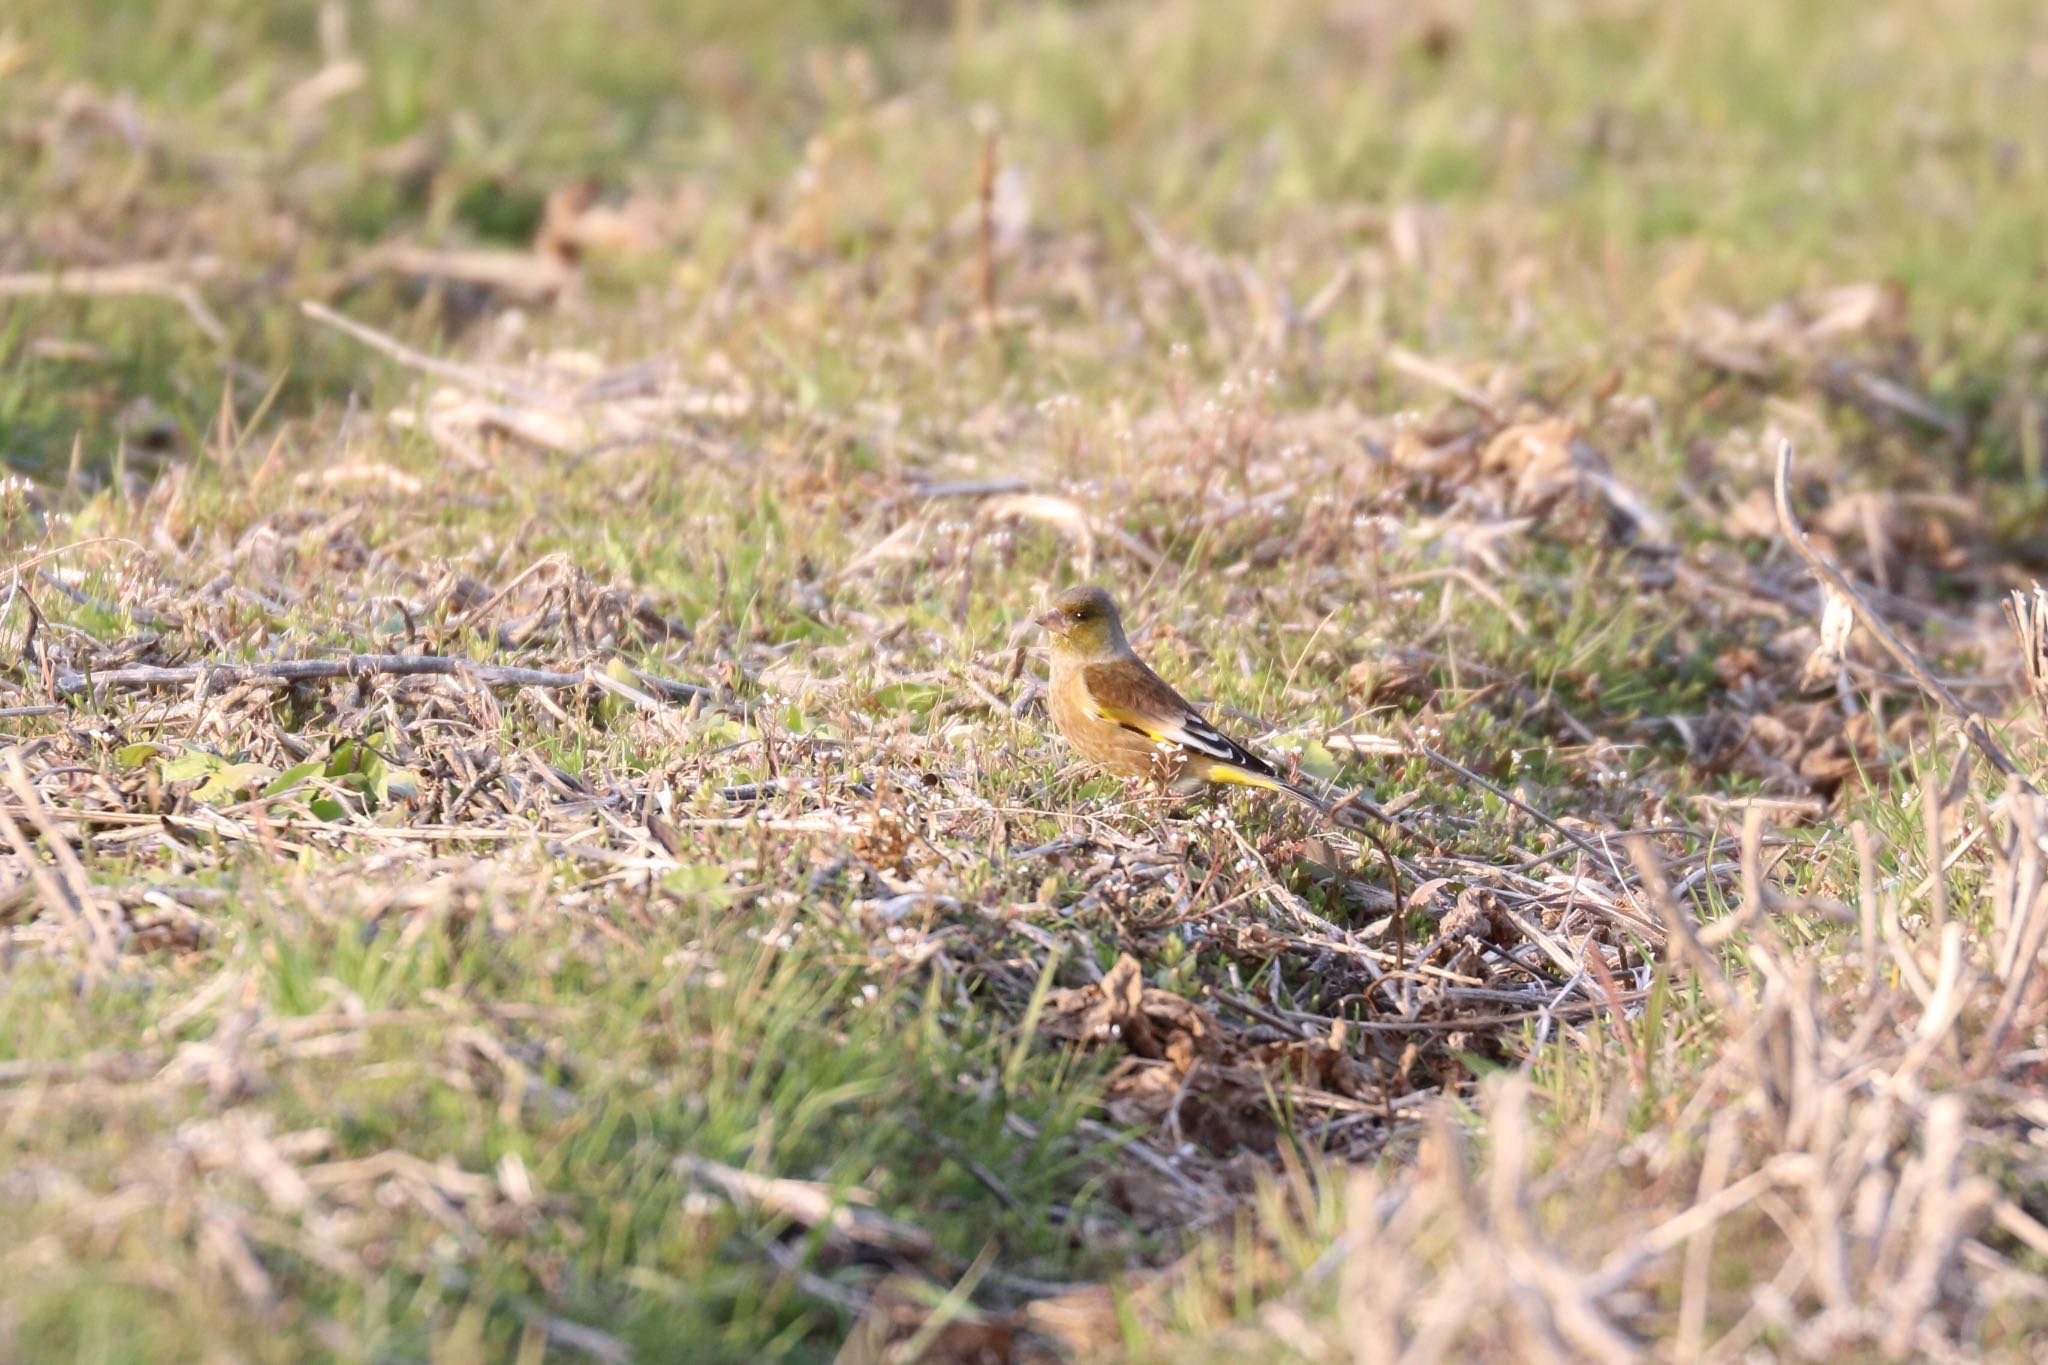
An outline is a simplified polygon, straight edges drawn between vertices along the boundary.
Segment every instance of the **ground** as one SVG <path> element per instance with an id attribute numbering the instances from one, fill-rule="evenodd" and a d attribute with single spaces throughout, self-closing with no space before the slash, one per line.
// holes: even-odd
<path id="1" fill-rule="evenodd" d="M 0 538 L 0 1359 L 101 1361 L 1285 1359 L 2023 1357 L 2048 1322 L 2048 1003 L 2036 965 L 2048 926 L 2048 686 L 2003 612 L 2048 566 L 2048 122 L 2048 18 L 2032 3 L 944 3 L 29 1 L 0 22 Z M 1031 617 L 1075 581 L 1111 586 L 1146 657 L 1225 729 L 1353 805 L 1334 822 L 1254 793 L 1187 802 L 1090 775 L 1047 732 Z M 1771 502 L 1781 450 L 1793 513 L 1905 654 L 1825 599 Z"/>

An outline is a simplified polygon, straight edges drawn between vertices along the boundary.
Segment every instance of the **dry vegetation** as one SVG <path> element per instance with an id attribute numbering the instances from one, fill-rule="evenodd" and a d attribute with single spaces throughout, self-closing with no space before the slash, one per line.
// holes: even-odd
<path id="1" fill-rule="evenodd" d="M 0 130 L 23 168 L 0 213 L 5 489 L 0 495 L 0 1359 L 1636 1359 L 2026 1357 L 2048 1321 L 2048 801 L 2048 540 L 2048 323 L 2030 214 L 2048 179 L 2048 138 L 2017 115 L 2048 71 L 2048 32 L 2028 6 L 1656 9 L 1602 4 L 982 7 L 896 3 L 857 23 L 831 12 L 550 3 L 486 42 L 467 7 L 107 4 L 0 28 Z M 1245 797 L 1188 805 L 1090 776 L 1046 738 L 1027 621 L 1050 590 L 1084 577 L 1116 586 L 1154 662 L 1237 733 L 1384 814 L 1331 827 Z"/>

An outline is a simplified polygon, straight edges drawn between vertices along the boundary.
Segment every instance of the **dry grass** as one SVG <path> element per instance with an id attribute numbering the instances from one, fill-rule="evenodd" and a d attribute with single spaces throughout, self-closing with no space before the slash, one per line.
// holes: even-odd
<path id="1" fill-rule="evenodd" d="M 16 120 L 54 180 L 102 186 L 119 128 L 143 153 L 131 194 L 210 249 L 195 271 L 133 221 L 124 265 L 40 191 L 18 207 L 61 259 L 9 259 L 0 290 L 37 303 L 7 343 L 37 365 L 98 367 L 10 401 L 64 438 L 5 490 L 0 773 L 0 1354 L 77 1359 L 718 1358 L 1702 1358 L 2025 1356 L 2048 1289 L 2039 1069 L 2048 1038 L 2048 829 L 2039 637 L 2039 320 L 1947 262 L 1911 298 L 1890 276 L 1925 249 L 1893 197 L 1978 194 L 1873 106 L 1824 87 L 1898 156 L 1878 189 L 1841 193 L 1842 240 L 1721 269 L 1730 238 L 1661 238 L 1570 178 L 1581 161 L 1707 215 L 1706 182 L 1657 185 L 1642 147 L 1691 126 L 1647 93 L 1581 127 L 1569 83 L 1518 110 L 1515 42 L 1558 44 L 1547 69 L 1623 83 L 1605 44 L 1718 53 L 1670 99 L 1716 103 L 1770 61 L 1895 63 L 1903 9 L 1731 56 L 1719 19 L 1300 5 L 1249 26 L 1206 7 L 1037 13 L 850 42 L 827 27 L 791 89 L 814 134 L 747 213 L 715 174 L 768 100 L 718 64 L 824 19 L 732 24 L 689 76 L 709 131 L 649 133 L 629 192 L 518 183 L 462 140 L 372 146 L 348 101 L 409 69 L 406 42 L 325 10 L 315 44 L 236 97 L 136 114 L 91 87 Z M 1054 587 L 1087 576 L 1119 587 L 1150 657 L 1234 731 L 1385 817 L 1324 827 L 1248 798 L 1188 807 L 1084 773 L 1045 737 L 1027 621 Z M 1911 76 L 1958 127 L 2002 43 L 2039 25 L 1990 6 Z M 364 202 L 424 174 L 423 203 L 356 243 L 320 170 L 343 165 Z M 1758 205 L 1803 203 L 1734 115 L 1723 141 Z M 1785 536 L 1770 461 L 1789 438 L 1806 452 L 1786 490 L 1809 536 Z M 1227 115 L 1272 116 L 1269 162 L 1240 159 Z M 189 326 L 220 351 L 153 362 L 158 328 Z M 530 41 L 577 53 L 578 18 L 543 6 Z M 521 240 L 484 244 L 486 219 L 530 198 Z M 1827 139 L 1797 106 L 1767 111 L 1816 148 Z M 1379 64 L 1362 95 L 1328 47 Z M 1370 132 L 1391 109 L 1416 130 L 1389 148 Z M 421 49 L 470 69 L 428 16 Z M 627 57 L 580 72 L 640 90 Z"/>

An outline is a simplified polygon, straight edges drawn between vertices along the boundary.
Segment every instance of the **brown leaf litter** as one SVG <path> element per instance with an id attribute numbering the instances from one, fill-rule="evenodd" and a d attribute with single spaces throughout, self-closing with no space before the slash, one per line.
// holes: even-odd
<path id="1" fill-rule="evenodd" d="M 1194 1142 L 1216 1155 L 1271 1151 L 1280 1133 L 1275 1107 L 1283 1105 L 1349 1111 L 1357 1105 L 1384 1105 L 1391 1096 L 1346 1047 L 1343 1022 L 1333 1020 L 1329 1035 L 1252 1044 L 1240 1033 L 1223 1027 L 1212 1012 L 1183 997 L 1145 983 L 1140 962 L 1125 953 L 1097 984 L 1052 993 L 1038 1027 L 1043 1037 L 1093 1046 L 1120 1047 L 1130 1055 L 1110 1075 L 1107 1110 L 1118 1124 Z"/>

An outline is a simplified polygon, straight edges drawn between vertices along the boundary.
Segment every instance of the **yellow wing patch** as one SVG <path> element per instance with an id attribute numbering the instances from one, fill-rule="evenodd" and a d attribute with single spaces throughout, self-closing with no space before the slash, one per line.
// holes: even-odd
<path id="1" fill-rule="evenodd" d="M 1088 699 L 1096 715 L 1101 719 L 1134 731 L 1149 739 L 1162 742 L 1177 742 L 1172 735 L 1163 731 L 1157 724 L 1136 713 L 1105 704 L 1093 694 L 1089 692 Z"/>

